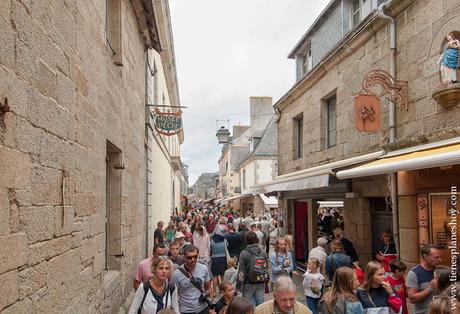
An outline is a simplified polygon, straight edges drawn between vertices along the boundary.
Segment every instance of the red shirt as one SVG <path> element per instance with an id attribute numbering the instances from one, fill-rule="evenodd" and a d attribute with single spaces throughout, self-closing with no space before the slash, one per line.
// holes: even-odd
<path id="1" fill-rule="evenodd" d="M 403 310 L 402 314 L 408 314 L 407 305 L 406 299 L 407 289 L 405 282 L 405 280 L 402 276 L 397 280 L 394 279 L 390 276 L 386 276 L 386 280 L 396 292 L 400 298 L 402 302 Z"/>

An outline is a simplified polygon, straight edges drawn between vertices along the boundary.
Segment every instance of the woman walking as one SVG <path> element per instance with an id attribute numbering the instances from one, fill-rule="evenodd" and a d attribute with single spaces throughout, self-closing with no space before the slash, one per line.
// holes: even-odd
<path id="1" fill-rule="evenodd" d="M 163 309 L 171 309 L 178 313 L 179 313 L 177 290 L 173 286 L 168 283 L 168 279 L 170 272 L 170 262 L 166 256 L 158 256 L 152 263 L 151 269 L 153 276 L 149 281 L 141 283 L 135 294 L 133 301 L 129 310 L 129 314 L 134 314 L 138 313 L 143 314 L 149 314 L 156 313 Z"/>
<path id="2" fill-rule="evenodd" d="M 293 261 L 291 253 L 287 249 L 286 242 L 284 238 L 277 238 L 275 245 L 275 249 L 270 258 L 272 270 L 272 275 L 271 279 L 272 283 L 276 282 L 277 278 L 280 276 L 291 276 L 294 268 Z"/>
<path id="3" fill-rule="evenodd" d="M 216 232 L 212 237 L 210 248 L 211 246 L 211 271 L 214 277 L 213 280 L 213 292 L 217 291 L 217 288 L 220 284 L 224 275 L 225 271 L 227 268 L 227 261 L 226 254 L 228 245 L 226 240 L 225 235 L 220 229 L 216 228 Z"/>

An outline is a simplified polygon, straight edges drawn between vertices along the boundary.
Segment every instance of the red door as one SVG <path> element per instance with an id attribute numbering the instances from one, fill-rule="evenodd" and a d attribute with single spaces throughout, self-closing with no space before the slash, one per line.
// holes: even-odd
<path id="1" fill-rule="evenodd" d="M 306 260 L 306 249 L 307 240 L 306 236 L 307 232 L 307 225 L 308 203 L 304 202 L 296 202 L 294 207 L 295 211 L 295 224 L 294 222 L 295 228 L 295 254 L 297 260 Z"/>

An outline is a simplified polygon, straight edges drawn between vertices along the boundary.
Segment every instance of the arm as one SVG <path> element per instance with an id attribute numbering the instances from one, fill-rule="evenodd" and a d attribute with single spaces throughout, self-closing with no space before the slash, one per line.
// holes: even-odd
<path id="1" fill-rule="evenodd" d="M 285 267 L 285 269 L 289 272 L 287 273 L 292 273 L 294 270 L 294 262 L 292 256 L 290 252 L 289 253 L 288 251 L 287 256 L 289 259 L 289 263 L 288 267 Z"/>
<path id="2" fill-rule="evenodd" d="M 141 289 L 137 289 L 137 290 L 134 297 L 130 307 L 129 310 L 128 314 L 137 314 L 139 308 L 142 302 L 142 301 L 144 294 L 144 290 L 141 286 Z"/>
<path id="3" fill-rule="evenodd" d="M 422 290 L 418 290 L 420 289 L 418 282 L 417 276 L 413 271 L 409 271 L 408 275 L 407 276 L 407 284 L 408 298 L 411 303 L 418 303 L 429 297 L 431 293 L 430 288 L 434 290 L 436 286 L 436 282 L 434 278 L 430 283 L 428 287 Z"/>
<path id="4" fill-rule="evenodd" d="M 177 287 L 176 287 L 171 297 L 171 308 L 177 313 L 175 314 L 180 314 L 178 302 L 178 294 Z"/>
<path id="5" fill-rule="evenodd" d="M 240 290 L 244 283 L 245 278 L 245 274 L 246 264 L 245 266 L 246 261 L 245 252 L 243 251 L 240 255 L 240 259 L 238 265 L 237 276 L 236 289 L 239 290 Z"/>
<path id="6" fill-rule="evenodd" d="M 276 258 L 276 254 L 274 253 L 273 253 L 270 258 L 270 260 L 272 268 L 272 271 L 275 275 L 283 270 L 283 265 L 278 264 L 278 262 Z"/>

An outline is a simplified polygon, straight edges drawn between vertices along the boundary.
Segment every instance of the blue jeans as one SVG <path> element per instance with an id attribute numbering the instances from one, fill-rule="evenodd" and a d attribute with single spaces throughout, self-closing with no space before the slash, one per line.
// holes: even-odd
<path id="1" fill-rule="evenodd" d="M 247 299 L 251 301 L 251 302 L 255 307 L 263 303 L 264 303 L 265 285 L 264 283 L 251 284 L 245 283 L 242 290 L 242 296 Z"/>
<path id="2" fill-rule="evenodd" d="M 317 305 L 320 299 L 321 298 L 315 298 L 307 296 L 306 295 L 306 300 L 308 308 L 312 311 L 313 314 L 317 314 Z"/>

